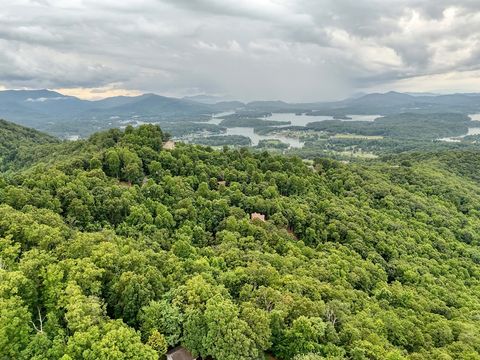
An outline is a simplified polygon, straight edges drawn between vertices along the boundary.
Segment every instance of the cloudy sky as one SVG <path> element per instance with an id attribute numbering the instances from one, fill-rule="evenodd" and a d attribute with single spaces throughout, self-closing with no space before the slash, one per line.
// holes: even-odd
<path id="1" fill-rule="evenodd" d="M 214 94 L 243 100 L 260 99 L 282 99 L 292 101 L 331 100 L 366 91 L 385 91 L 480 92 L 480 0 L 163 0 L 0 0 L 0 88 L 49 88 L 86 98 L 99 98 L 112 95 L 151 92 L 174 96 L 198 94 Z"/>

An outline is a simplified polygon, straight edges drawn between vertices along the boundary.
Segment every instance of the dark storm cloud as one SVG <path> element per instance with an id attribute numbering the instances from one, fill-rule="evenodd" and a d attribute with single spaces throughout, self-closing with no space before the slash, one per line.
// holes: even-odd
<path id="1" fill-rule="evenodd" d="M 112 87 L 177 95 L 200 93 L 223 94 L 238 98 L 280 98 L 292 100 L 311 100 L 344 96 L 358 88 L 386 87 L 404 79 L 415 86 L 415 77 L 435 76 L 462 71 L 480 70 L 480 2 L 467 0 L 366 0 L 362 1 L 340 0 L 115 0 L 0 0 L 0 85 L 5 87 L 94 88 Z"/>

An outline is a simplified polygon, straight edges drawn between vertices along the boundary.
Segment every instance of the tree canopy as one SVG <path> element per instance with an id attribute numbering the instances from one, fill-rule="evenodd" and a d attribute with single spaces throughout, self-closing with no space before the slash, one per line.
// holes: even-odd
<path id="1" fill-rule="evenodd" d="M 310 167 L 299 158 L 238 149 L 215 150 L 204 146 L 179 144 L 172 150 L 161 150 L 165 135 L 156 125 L 97 133 L 85 141 L 44 144 L 10 156 L 0 177 L 0 359 L 159 359 L 167 349 L 181 344 L 193 354 L 216 359 L 264 359 L 267 353 L 283 360 L 338 359 L 480 359 L 480 249 L 480 213 L 479 152 L 465 151 L 394 156 L 373 162 L 348 164 L 318 157 Z M 253 212 L 265 215 L 266 222 L 249 219 Z"/>

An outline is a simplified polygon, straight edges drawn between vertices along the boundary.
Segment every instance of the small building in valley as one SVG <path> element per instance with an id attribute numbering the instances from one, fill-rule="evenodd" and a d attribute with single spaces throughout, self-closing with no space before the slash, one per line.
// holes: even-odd
<path id="1" fill-rule="evenodd" d="M 259 220 L 265 222 L 265 215 L 260 213 L 256 213 L 256 212 L 251 214 L 251 220 Z"/>
<path id="2" fill-rule="evenodd" d="M 183 347 L 179 346 L 167 352 L 166 357 L 167 360 L 193 360 L 197 359 L 192 356 L 188 350 Z"/>

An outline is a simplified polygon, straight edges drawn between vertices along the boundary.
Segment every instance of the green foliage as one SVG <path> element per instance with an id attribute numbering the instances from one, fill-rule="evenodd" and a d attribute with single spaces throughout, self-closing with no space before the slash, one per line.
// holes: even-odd
<path id="1" fill-rule="evenodd" d="M 167 342 L 162 334 L 161 334 L 156 330 L 155 329 L 149 337 L 147 343 L 150 347 L 156 351 L 159 356 L 160 359 L 164 358 L 165 355 L 168 349 L 168 345 Z"/>
<path id="2" fill-rule="evenodd" d="M 268 139 L 270 140 L 260 140 L 257 146 L 257 148 L 261 148 L 282 149 L 286 149 L 290 146 L 288 144 L 281 142 L 283 141 L 272 139 Z"/>
<path id="3" fill-rule="evenodd" d="M 199 146 L 179 144 L 173 151 L 162 150 L 163 132 L 154 125 L 96 134 L 87 141 L 46 145 L 50 150 L 26 158 L 20 154 L 5 164 L 10 170 L 0 175 L 0 359 L 159 359 L 169 347 L 183 345 L 195 355 L 220 359 L 263 359 L 267 352 L 279 359 L 411 359 L 480 359 L 478 312 L 480 308 L 480 203 L 479 152 L 467 151 L 401 155 L 366 164 L 344 164 L 330 159 L 316 159 L 310 167 L 300 159 L 239 149 L 216 150 Z M 250 221 L 250 213 L 264 213 L 266 221 Z"/>
<path id="4" fill-rule="evenodd" d="M 323 359 L 325 358 L 320 355 L 313 353 L 309 353 L 307 354 L 297 355 L 292 359 L 295 360 L 325 360 Z"/>
<path id="5" fill-rule="evenodd" d="M 43 144 L 54 144 L 59 142 L 59 140 L 52 136 L 39 132 L 35 130 L 11 123 L 0 119 L 0 171 L 4 168 L 8 162 L 14 160 L 19 152 L 31 150 L 32 146 Z"/>
<path id="6" fill-rule="evenodd" d="M 203 340 L 204 351 L 215 358 L 228 360 L 259 359 L 263 358 L 263 351 L 267 349 L 269 332 L 256 332 L 256 327 L 265 328 L 266 317 L 259 317 L 250 324 L 239 316 L 239 312 L 238 307 L 229 300 L 222 299 L 219 295 L 207 301 L 204 315 L 204 319 L 207 330 Z"/>
<path id="7" fill-rule="evenodd" d="M 325 333 L 326 325 L 321 318 L 309 318 L 304 316 L 300 316 L 292 322 L 292 326 L 284 331 L 278 344 L 276 352 L 283 358 L 288 359 L 292 358 L 297 354 L 307 354 L 311 352 L 315 352 L 320 350 L 320 344 L 323 343 Z"/>
<path id="8" fill-rule="evenodd" d="M 345 121 L 335 120 L 309 123 L 307 128 L 312 129 L 337 133 L 357 134 L 373 136 L 389 136 L 395 138 L 409 138 L 436 139 L 451 136 L 459 136 L 467 133 L 470 120 L 468 116 L 456 113 L 424 114 L 406 113 L 398 114 L 381 117 L 372 122 L 356 121 Z"/>
<path id="9" fill-rule="evenodd" d="M 288 121 L 264 120 L 252 117 L 235 116 L 238 114 L 234 114 L 229 116 L 225 116 L 223 120 L 221 121 L 220 125 L 228 128 L 233 127 L 255 127 L 253 128 L 260 127 L 258 128 L 272 126 L 288 125 L 291 123 Z"/>
<path id="10" fill-rule="evenodd" d="M 218 135 L 214 136 L 211 136 L 194 138 L 193 141 L 195 143 L 210 146 L 222 146 L 226 145 L 243 146 L 250 146 L 251 142 L 250 138 L 245 136 L 239 135 Z"/>
<path id="11" fill-rule="evenodd" d="M 141 322 L 141 329 L 143 334 L 149 334 L 156 331 L 161 333 L 164 337 L 169 346 L 174 346 L 180 341 L 182 333 L 183 316 L 179 308 L 170 302 L 165 300 L 161 301 L 153 301 L 148 305 L 142 308 L 142 312 L 140 316 Z"/>
<path id="12" fill-rule="evenodd" d="M 11 359 L 18 358 L 24 348 L 28 345 L 32 331 L 30 324 L 31 317 L 28 310 L 19 296 L 12 296 L 14 297 L 0 298 L 0 359 Z"/>
<path id="13" fill-rule="evenodd" d="M 119 321 L 109 321 L 100 327 L 94 326 L 83 332 L 76 332 L 69 340 L 67 347 L 67 355 L 73 359 L 100 360 L 120 359 L 121 360 L 158 360 L 158 353 L 149 345 L 141 344 L 140 337 L 133 329 L 129 328 Z"/>

